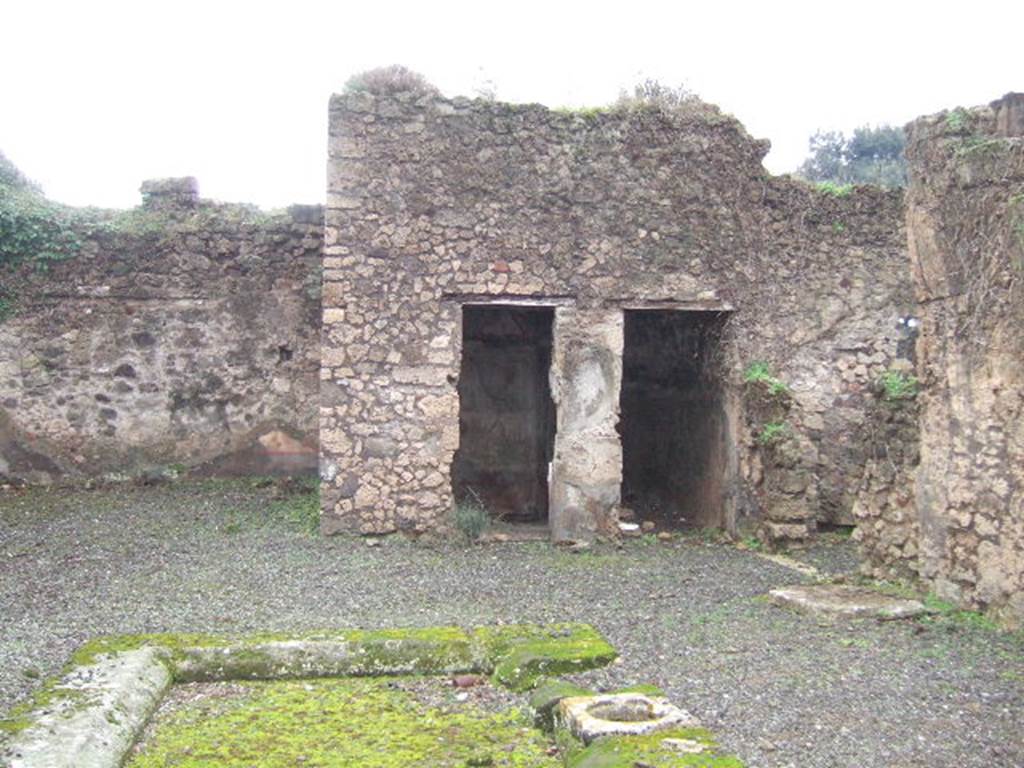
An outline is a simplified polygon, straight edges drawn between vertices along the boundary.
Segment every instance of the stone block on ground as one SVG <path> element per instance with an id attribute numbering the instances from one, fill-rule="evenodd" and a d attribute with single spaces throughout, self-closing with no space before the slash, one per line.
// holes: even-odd
<path id="1" fill-rule="evenodd" d="M 814 615 L 824 615 L 890 619 L 911 618 L 925 612 L 925 606 L 917 600 L 887 595 L 865 587 L 837 584 L 820 584 L 787 587 L 770 590 L 769 597 L 774 604 Z"/>

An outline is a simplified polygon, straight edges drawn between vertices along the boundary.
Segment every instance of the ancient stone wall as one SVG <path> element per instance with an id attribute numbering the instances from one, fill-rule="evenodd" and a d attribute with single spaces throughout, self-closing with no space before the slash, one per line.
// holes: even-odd
<path id="1" fill-rule="evenodd" d="M 915 503 L 914 486 L 919 460 L 919 415 L 917 386 L 914 379 L 906 378 L 906 393 L 887 392 L 883 386 L 877 387 L 868 408 L 864 437 L 869 453 L 853 511 L 856 527 L 853 536 L 859 543 L 862 559 L 862 571 L 876 579 L 913 580 L 918 576 L 920 530 Z"/>
<path id="2" fill-rule="evenodd" d="M 916 484 L 916 507 L 920 532 L 920 572 L 942 596 L 970 606 L 1001 610 L 1018 621 L 1024 616 L 1024 299 L 1024 94 L 1013 94 L 984 108 L 959 109 L 920 119 L 908 127 L 909 192 L 907 209 L 911 261 L 923 325 L 919 347 L 919 375 L 922 380 L 921 413 L 921 455 Z"/>
<path id="3" fill-rule="evenodd" d="M 316 467 L 322 209 L 297 207 L 286 213 L 267 214 L 246 206 L 218 204 L 199 199 L 194 179 L 149 182 L 143 186 L 144 206 L 131 211 L 83 213 L 75 219 L 81 247 L 70 259 L 52 262 L 44 273 L 27 264 L 3 277 L 9 294 L 16 297 L 13 315 L 0 322 L 0 476 L 47 482 L 63 475 L 130 473 L 178 463 L 216 473 L 308 471 Z"/>
<path id="4" fill-rule="evenodd" d="M 900 321 L 911 304 L 901 194 L 866 188 L 835 196 L 793 180 L 770 177 L 760 162 L 768 146 L 750 138 L 735 120 L 706 105 L 692 104 L 670 112 L 651 106 L 581 113 L 441 97 L 431 90 L 376 87 L 335 96 L 330 103 L 330 149 L 325 237 L 321 445 L 325 463 L 323 530 L 421 530 L 443 524 L 452 503 L 450 468 L 459 441 L 458 400 L 462 305 L 492 302 L 528 302 L 556 307 L 552 389 L 558 412 L 551 486 L 554 528 L 566 537 L 588 537 L 614 521 L 622 465 L 616 426 L 621 375 L 623 308 L 685 308 L 731 312 L 721 350 L 731 465 L 725 525 L 766 511 L 759 431 L 740 406 L 741 372 L 753 361 L 764 360 L 788 386 L 793 401 L 786 423 L 796 447 L 787 468 L 790 504 L 776 534 L 804 536 L 818 519 L 848 518 L 866 455 L 860 441 L 868 389 L 900 354 Z"/>

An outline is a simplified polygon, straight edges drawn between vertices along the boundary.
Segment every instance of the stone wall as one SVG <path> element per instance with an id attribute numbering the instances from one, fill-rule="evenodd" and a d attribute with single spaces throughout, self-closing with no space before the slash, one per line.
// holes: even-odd
<path id="1" fill-rule="evenodd" d="M 803 536 L 821 519 L 848 519 L 866 455 L 860 440 L 869 388 L 900 353 L 899 321 L 911 307 L 901 193 L 867 189 L 836 196 L 790 179 L 770 177 L 760 163 L 768 144 L 751 139 L 735 120 L 697 102 L 669 112 L 653 106 L 580 113 L 442 97 L 429 89 L 376 86 L 332 98 L 325 238 L 321 446 L 325 464 L 323 530 L 422 530 L 443 524 L 452 503 L 450 469 L 459 441 L 459 380 L 463 304 L 527 302 L 556 307 L 551 390 L 558 412 L 551 476 L 552 528 L 558 538 L 587 538 L 614 524 L 622 466 L 617 426 L 625 307 L 729 311 L 721 360 L 728 433 L 726 527 L 765 511 L 765 465 L 756 436 L 763 426 L 746 418 L 740 394 L 742 370 L 752 361 L 764 359 L 791 390 L 788 426 L 798 449 L 792 458 L 791 504 L 779 536 Z"/>
<path id="2" fill-rule="evenodd" d="M 913 580 L 918 576 L 920 528 L 917 515 L 914 486 L 919 460 L 919 412 L 916 385 L 908 383 L 909 391 L 903 397 L 887 393 L 883 387 L 877 387 L 868 411 L 865 439 L 869 453 L 853 512 L 857 526 L 853 535 L 858 542 L 862 559 L 862 571 L 875 578 L 895 580 Z"/>
<path id="3" fill-rule="evenodd" d="M 920 572 L 942 596 L 969 606 L 995 609 L 1020 622 L 1024 614 L 1024 296 L 1024 94 L 1012 94 L 986 107 L 946 112 L 914 122 L 908 128 L 909 191 L 907 212 L 911 261 L 923 325 L 919 348 L 919 374 L 923 384 L 921 407 L 921 457 L 916 483 L 916 507 L 920 532 Z"/>
<path id="4" fill-rule="evenodd" d="M 143 186 L 144 206 L 126 212 L 82 212 L 75 219 L 82 248 L 69 260 L 53 262 L 46 273 L 27 265 L 3 278 L 16 300 L 15 313 L 0 323 L 0 476 L 45 482 L 64 476 L 131 473 L 168 465 L 201 466 L 205 472 L 257 474 L 276 471 L 310 471 L 316 467 L 322 209 L 298 207 L 271 215 L 246 206 L 218 204 L 199 199 L 194 179 L 149 182 Z"/>

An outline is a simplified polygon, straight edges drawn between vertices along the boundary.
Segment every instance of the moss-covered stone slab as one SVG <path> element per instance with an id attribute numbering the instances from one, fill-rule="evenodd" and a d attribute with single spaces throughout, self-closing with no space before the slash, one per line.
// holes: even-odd
<path id="1" fill-rule="evenodd" d="M 532 689 L 540 678 L 604 666 L 616 658 L 616 651 L 594 628 L 586 624 L 566 623 L 548 625 L 508 625 L 467 630 L 457 627 L 441 627 L 377 630 L 336 630 L 296 634 L 260 633 L 245 635 L 187 634 L 146 634 L 95 638 L 76 651 L 71 660 L 75 664 L 90 663 L 104 655 L 148 646 L 167 650 L 176 682 L 185 681 L 362 675 L 491 673 L 497 682 L 519 691 Z"/>
<path id="2" fill-rule="evenodd" d="M 208 634 L 147 634 L 100 637 L 87 642 L 72 655 L 72 664 L 90 663 L 104 655 L 146 647 L 160 648 L 168 653 L 177 681 L 247 678 L 307 677 L 356 674 L 436 674 L 469 670 L 485 663 L 471 634 L 458 626 L 379 630 L 332 630 L 301 633 Z"/>
<path id="3" fill-rule="evenodd" d="M 462 673 L 477 671 L 479 666 L 467 635 L 441 639 L 417 636 L 389 637 L 366 633 L 330 640 L 300 639 L 211 647 L 182 648 L 174 659 L 175 679 L 181 681 L 199 681 L 253 679 L 271 679 L 411 674 L 429 675 Z"/>
<path id="4" fill-rule="evenodd" d="M 563 760 L 565 768 L 635 768 L 640 765 L 646 768 L 745 768 L 738 758 L 722 753 L 710 732 L 701 728 L 680 728 L 642 736 L 611 736 L 600 738 L 585 746 L 562 733 L 558 739 L 563 751 Z"/>
<path id="5" fill-rule="evenodd" d="M 896 619 L 911 618 L 925 612 L 925 606 L 920 601 L 888 595 L 863 587 L 841 584 L 796 585 L 769 591 L 769 598 L 774 604 L 814 615 L 866 618 Z"/>
<path id="6" fill-rule="evenodd" d="M 171 673 L 164 653 L 154 648 L 142 648 L 109 656 L 90 664 L 77 666 L 60 678 L 47 684 L 30 707 L 19 717 L 6 721 L 11 738 L 0 752 L 0 763 L 9 768 L 119 768 L 137 735 L 171 683 Z"/>
<path id="7" fill-rule="evenodd" d="M 489 630 L 483 630 L 492 657 L 496 659 L 493 672 L 494 680 L 517 692 L 533 689 L 543 678 L 575 673 L 607 665 L 617 658 L 617 652 L 594 628 L 583 624 L 567 624 L 541 628 L 533 628 L 525 632 L 509 631 L 506 627 L 495 633 Z"/>
<path id="8" fill-rule="evenodd" d="M 535 714 L 535 721 L 538 726 L 549 731 L 554 728 L 553 713 L 555 708 L 561 700 L 567 698 L 594 695 L 593 691 L 563 680 L 542 680 L 530 695 L 529 704 Z"/>

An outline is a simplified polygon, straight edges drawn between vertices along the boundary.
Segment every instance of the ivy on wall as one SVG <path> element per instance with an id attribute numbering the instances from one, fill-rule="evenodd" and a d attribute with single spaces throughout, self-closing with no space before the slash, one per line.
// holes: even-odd
<path id="1" fill-rule="evenodd" d="M 30 182 L 0 152 L 0 322 L 11 314 L 16 300 L 19 268 L 29 265 L 36 270 L 45 271 L 51 263 L 74 257 L 83 245 L 76 229 L 76 213 L 73 209 L 47 200 L 36 186 Z"/>

